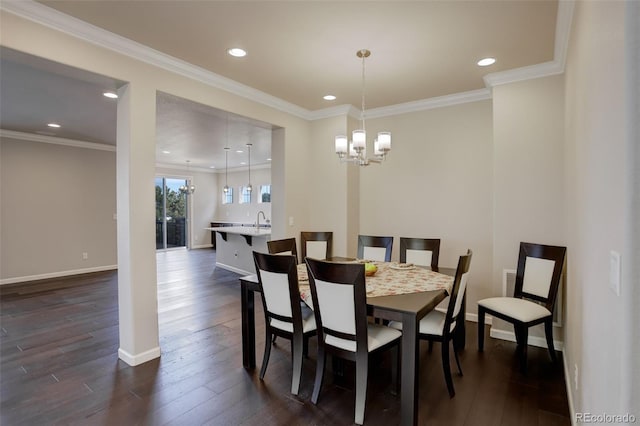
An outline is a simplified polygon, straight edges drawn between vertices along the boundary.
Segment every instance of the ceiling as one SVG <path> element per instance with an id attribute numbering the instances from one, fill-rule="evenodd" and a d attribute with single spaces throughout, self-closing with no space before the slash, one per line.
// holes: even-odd
<path id="1" fill-rule="evenodd" d="M 558 2 L 546 0 L 491 0 L 406 2 L 400 1 L 159 1 L 54 1 L 39 3 L 193 65 L 309 111 L 344 105 L 360 108 L 362 91 L 362 63 L 355 53 L 364 47 L 373 53 L 366 61 L 366 109 L 383 107 L 484 89 L 484 75 L 553 61 Z M 97 76 L 27 57 L 16 59 L 16 52 L 3 48 L 1 54 L 2 99 L 0 121 L 1 128 L 26 132 L 51 132 L 63 137 L 110 144 L 115 144 L 115 103 L 100 95 L 105 85 L 117 87 L 123 83 L 103 76 Z M 162 163 L 182 163 L 188 159 L 200 167 L 224 167 L 223 147 L 232 139 L 237 145 L 252 142 L 252 163 L 264 162 L 270 150 L 261 139 L 270 133 L 270 125 L 235 116 L 168 95 L 158 94 L 157 160 Z M 69 124 L 53 132 L 43 126 L 48 116 Z M 234 58 L 225 53 L 229 47 L 241 47 L 249 52 L 245 58 Z M 475 62 L 486 56 L 496 57 L 497 63 L 488 67 L 478 67 Z M 325 101 L 322 97 L 327 94 L 336 95 L 336 101 Z M 68 97 L 71 86 L 78 90 L 78 97 Z M 243 154 L 228 160 L 238 165 Z M 97 89 L 100 96 L 87 95 Z"/>

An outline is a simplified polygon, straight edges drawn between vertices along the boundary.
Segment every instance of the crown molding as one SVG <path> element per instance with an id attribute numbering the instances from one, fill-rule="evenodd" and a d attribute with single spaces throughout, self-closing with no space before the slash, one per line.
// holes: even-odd
<path id="1" fill-rule="evenodd" d="M 98 150 L 113 152 L 116 152 L 116 146 L 104 144 L 82 141 L 69 139 L 37 134 L 13 131 L 10 130 L 0 129 L 0 137 L 35 142 L 44 143 L 74 147 L 79 148 Z"/>
<path id="2" fill-rule="evenodd" d="M 575 0 L 559 0 L 557 16 L 555 37 L 554 56 L 554 61 L 557 61 L 564 73 L 570 35 L 573 15 L 575 4 Z"/>
<path id="3" fill-rule="evenodd" d="M 513 83 L 525 80 L 535 79 L 559 74 L 563 74 L 564 70 L 560 62 L 554 60 L 540 64 L 513 69 L 505 71 L 487 74 L 483 78 L 486 86 L 489 88 L 499 85 Z"/>
<path id="4" fill-rule="evenodd" d="M 208 85 L 306 120 L 316 120 L 346 115 L 356 119 L 360 119 L 360 110 L 350 105 L 344 105 L 313 111 L 308 110 L 286 101 L 155 50 L 151 48 L 62 13 L 31 0 L 5 0 L 0 3 L 0 9 L 91 43 Z M 564 72 L 567 48 L 569 39 L 575 0 L 558 0 L 558 7 L 553 61 L 505 71 L 487 74 L 483 78 L 486 88 L 477 90 L 377 108 L 367 111 L 367 118 L 377 118 L 477 101 L 491 98 L 491 90 L 493 86 L 560 74 Z"/>
<path id="5" fill-rule="evenodd" d="M 317 120 L 335 117 L 344 116 L 350 116 L 355 118 L 359 118 L 360 114 L 360 110 L 349 104 L 344 104 L 336 106 L 313 111 L 310 114 L 309 120 Z"/>
<path id="6" fill-rule="evenodd" d="M 218 174 L 223 174 L 226 170 L 222 168 L 217 168 L 213 169 L 204 167 L 191 166 L 188 168 L 183 164 L 167 163 L 157 162 L 155 167 L 172 170 L 177 170 L 182 172 L 191 171 L 196 171 L 205 173 Z M 259 164 L 251 164 L 251 170 L 271 169 L 271 163 L 263 163 Z M 243 166 L 229 167 L 227 172 L 233 172 L 246 171 L 248 166 L 244 165 Z"/>
<path id="7" fill-rule="evenodd" d="M 173 57 L 131 40 L 115 34 L 76 18 L 70 16 L 31 0 L 5 0 L 0 3 L 0 9 L 99 46 L 144 62 L 149 64 L 251 100 L 304 119 L 310 119 L 311 111 L 268 94 L 184 61 Z"/>
<path id="8" fill-rule="evenodd" d="M 485 84 L 488 88 L 498 85 L 511 83 L 555 75 L 564 73 L 568 45 L 575 2 L 574 0 L 559 0 L 556 22 L 556 26 L 554 50 L 554 59 L 551 61 L 529 66 L 488 74 L 483 77 Z"/>
<path id="9" fill-rule="evenodd" d="M 476 90 L 449 95 L 388 106 L 371 109 L 366 111 L 366 118 L 378 118 L 420 111 L 431 109 L 438 108 L 491 99 L 491 91 L 485 88 Z"/>

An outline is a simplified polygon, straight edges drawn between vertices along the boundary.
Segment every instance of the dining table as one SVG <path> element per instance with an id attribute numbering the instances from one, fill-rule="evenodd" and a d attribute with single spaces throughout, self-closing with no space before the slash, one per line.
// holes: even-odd
<path id="1" fill-rule="evenodd" d="M 418 417 L 419 340 L 418 333 L 420 320 L 446 298 L 451 288 L 456 268 L 434 268 L 388 262 L 374 262 L 378 268 L 374 275 L 366 277 L 368 314 L 375 318 L 402 323 L 402 335 L 401 348 L 402 360 L 400 398 L 401 425 L 418 425 Z M 243 366 L 248 369 L 254 369 L 256 365 L 255 350 L 255 310 L 254 293 L 260 292 L 257 274 L 240 277 L 241 288 L 242 340 Z M 306 264 L 298 264 L 298 276 L 301 298 L 312 307 Z M 459 350 L 463 348 L 465 343 L 464 326 L 456 328 L 454 336 L 454 347 Z M 459 318 L 458 324 L 464 324 L 464 300 Z M 339 258 L 340 262 L 346 258 Z"/>

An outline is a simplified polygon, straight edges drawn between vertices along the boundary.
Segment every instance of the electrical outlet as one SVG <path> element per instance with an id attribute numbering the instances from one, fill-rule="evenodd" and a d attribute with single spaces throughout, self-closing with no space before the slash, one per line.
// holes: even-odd
<path id="1" fill-rule="evenodd" d="M 82 254 L 82 258 L 83 260 L 87 260 L 88 258 L 88 254 L 87 252 L 83 252 Z"/>
<path id="2" fill-rule="evenodd" d="M 294 224 L 294 219 L 291 215 L 291 217 L 289 217 L 289 226 L 293 226 Z"/>
<path id="3" fill-rule="evenodd" d="M 577 363 L 574 363 L 574 385 L 576 392 L 578 389 L 578 377 L 579 379 L 578 367 Z"/>

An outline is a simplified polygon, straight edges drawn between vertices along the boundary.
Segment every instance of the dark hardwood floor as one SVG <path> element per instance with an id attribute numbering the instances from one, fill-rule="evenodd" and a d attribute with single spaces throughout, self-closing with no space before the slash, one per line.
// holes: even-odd
<path id="1" fill-rule="evenodd" d="M 242 368 L 239 275 L 215 268 L 215 250 L 192 250 L 158 253 L 158 292 L 161 357 L 133 368 L 118 359 L 117 272 L 107 272 L 0 287 L 1 328 L 0 397 L 0 422 L 3 426 L 65 424 L 110 425 L 352 425 L 354 412 L 353 369 L 347 364 L 344 379 L 336 382 L 328 375 L 317 406 L 309 403 L 315 371 L 315 338 L 310 341 L 309 358 L 305 360 L 300 396 L 290 395 L 291 368 L 289 342 L 279 340 L 271 353 L 271 360 L 264 381 L 258 379 L 259 370 L 248 371 Z M 419 421 L 421 425 L 546 425 L 571 425 L 561 360 L 554 366 L 545 350 L 529 347 L 529 372 L 525 377 L 519 372 L 514 344 L 487 338 L 483 354 L 476 351 L 477 324 L 467 322 L 467 348 L 460 356 L 465 377 L 454 374 L 455 398 L 449 399 L 445 383 L 438 344 L 430 354 L 424 341 L 421 347 Z M 399 423 L 399 397 L 390 394 L 389 360 L 383 357 L 371 366 L 365 420 L 366 425 L 392 425 Z M 260 306 L 257 313 L 257 360 L 261 363 L 264 341 L 263 315 Z"/>

